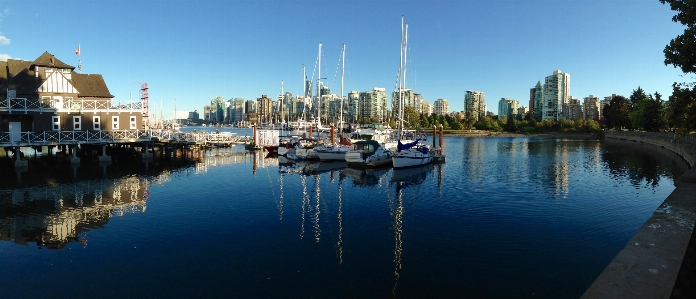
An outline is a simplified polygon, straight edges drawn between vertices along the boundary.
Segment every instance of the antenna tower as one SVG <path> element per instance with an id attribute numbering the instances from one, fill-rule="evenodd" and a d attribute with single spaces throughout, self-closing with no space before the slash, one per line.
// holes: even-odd
<path id="1" fill-rule="evenodd" d="M 148 85 L 147 83 L 135 82 L 135 84 L 139 84 L 141 85 L 140 94 L 140 99 L 142 103 L 143 115 L 142 115 L 144 126 L 145 126 L 145 130 L 149 130 L 150 126 L 149 119 L 149 111 L 148 97 L 149 99 L 148 92 Z"/>

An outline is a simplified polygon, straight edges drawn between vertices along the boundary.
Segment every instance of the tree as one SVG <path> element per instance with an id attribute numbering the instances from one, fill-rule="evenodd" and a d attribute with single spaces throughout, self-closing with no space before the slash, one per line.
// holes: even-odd
<path id="1" fill-rule="evenodd" d="M 648 97 L 643 89 L 639 86 L 638 86 L 637 90 L 633 90 L 632 93 L 629 98 L 631 103 L 632 107 L 635 107 L 636 104 L 642 100 L 648 98 Z"/>
<path id="2" fill-rule="evenodd" d="M 683 34 L 679 35 L 670 41 L 663 51 L 665 55 L 664 65 L 672 64 L 675 68 L 679 68 L 685 73 L 696 73 L 696 1 L 672 0 L 659 0 L 664 4 L 668 3 L 673 11 L 678 12 L 672 18 L 673 22 L 680 23 L 686 27 Z M 689 131 L 696 129 L 696 88 L 693 83 L 675 83 L 673 85 L 673 93 L 669 98 L 667 105 L 667 118 L 671 127 L 678 127 L 683 134 Z"/>
<path id="3" fill-rule="evenodd" d="M 464 120 L 463 121 L 464 128 L 469 130 L 473 128 L 476 122 L 473 112 L 467 112 Z"/>
<path id="4" fill-rule="evenodd" d="M 620 129 L 625 128 L 630 128 L 631 124 L 629 117 L 629 113 L 631 112 L 631 105 L 630 101 L 626 98 L 622 96 L 613 96 L 611 100 L 609 105 L 606 106 L 603 112 L 603 115 L 607 123 L 607 127 L 612 128 Z"/>
<path id="5" fill-rule="evenodd" d="M 668 3 L 673 11 L 678 13 L 672 17 L 672 22 L 680 23 L 686 27 L 684 33 L 671 40 L 664 50 L 665 58 L 664 65 L 672 64 L 675 68 L 678 67 L 685 73 L 696 73 L 696 2 L 692 1 L 676 0 L 659 0 L 663 4 Z"/>
<path id="6" fill-rule="evenodd" d="M 683 134 L 695 128 L 696 128 L 696 87 L 694 83 L 689 84 L 681 83 L 674 83 L 673 88 L 673 92 L 667 103 L 667 119 L 670 127 L 678 127 Z"/>
<path id="7" fill-rule="evenodd" d="M 418 112 L 412 107 L 404 107 L 404 121 L 409 125 L 415 128 L 416 127 L 420 125 L 420 116 Z"/>
<path id="8" fill-rule="evenodd" d="M 655 99 L 651 97 L 646 104 L 644 108 L 643 124 L 643 128 L 648 131 L 652 131 L 655 132 L 666 127 L 667 123 L 664 105 L 662 102 Z"/>
<path id="9" fill-rule="evenodd" d="M 515 123 L 515 118 L 514 118 L 512 113 L 511 112 L 507 118 L 507 121 L 505 125 L 504 130 L 510 132 L 515 132 L 517 131 L 517 127 Z"/>

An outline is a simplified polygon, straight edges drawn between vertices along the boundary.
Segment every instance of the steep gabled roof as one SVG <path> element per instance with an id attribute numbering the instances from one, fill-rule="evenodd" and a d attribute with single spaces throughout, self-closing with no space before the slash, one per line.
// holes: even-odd
<path id="1" fill-rule="evenodd" d="M 7 64 L 7 76 L 9 76 L 6 87 L 11 90 L 16 90 L 18 94 L 28 94 L 35 93 L 38 88 L 44 82 L 39 78 L 35 77 L 34 72 L 30 70 L 32 63 L 33 62 L 20 60 L 8 59 Z"/>
<path id="2" fill-rule="evenodd" d="M 7 81 L 7 62 L 5 61 L 0 61 L 0 86 L 4 86 Z"/>
<path id="3" fill-rule="evenodd" d="M 72 77 L 71 82 L 76 89 L 77 89 L 79 93 L 79 97 L 90 97 L 109 98 L 113 98 L 114 96 L 110 94 L 102 75 L 98 74 L 80 74 L 73 72 L 71 74 Z"/>
<path id="4" fill-rule="evenodd" d="M 14 77 L 21 72 L 25 70 L 29 70 L 31 66 L 32 62 L 28 61 L 11 59 L 7 59 L 7 67 L 8 65 L 7 71 L 10 78 Z"/>
<path id="5" fill-rule="evenodd" d="M 46 51 L 30 65 L 34 65 L 46 67 L 65 68 L 73 70 L 76 68 L 74 67 L 66 64 L 54 57 L 53 55 Z"/>

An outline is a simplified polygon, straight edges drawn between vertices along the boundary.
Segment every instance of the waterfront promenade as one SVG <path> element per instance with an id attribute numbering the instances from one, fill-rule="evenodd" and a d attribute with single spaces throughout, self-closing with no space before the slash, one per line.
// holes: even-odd
<path id="1" fill-rule="evenodd" d="M 689 135 L 684 138 L 678 138 L 672 133 L 661 133 L 606 131 L 605 138 L 651 144 L 671 151 L 678 155 L 690 165 L 691 169 L 675 180 L 675 189 L 644 224 L 599 276 L 581 298 L 693 298 L 693 274 L 689 275 L 688 267 L 681 268 L 684 262 L 693 260 L 695 254 L 693 247 L 687 252 L 696 220 L 696 202 L 693 197 L 696 192 L 696 170 L 693 166 L 696 154 L 696 136 Z"/>

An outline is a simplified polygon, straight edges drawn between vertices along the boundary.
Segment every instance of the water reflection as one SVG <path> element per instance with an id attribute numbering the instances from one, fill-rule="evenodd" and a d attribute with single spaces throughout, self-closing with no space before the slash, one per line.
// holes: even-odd
<path id="1" fill-rule="evenodd" d="M 667 177 L 674 179 L 673 174 L 681 175 L 688 169 L 684 163 L 672 157 L 674 154 L 658 147 L 644 144 L 607 139 L 604 145 L 604 149 L 601 153 L 601 163 L 608 168 L 611 178 L 616 181 L 620 181 L 627 177 L 632 186 L 638 188 L 642 186 L 651 188 L 653 189 L 659 185 L 661 178 Z M 665 158 L 672 158 L 670 163 L 664 167 Z"/>
<path id="2" fill-rule="evenodd" d="M 394 234 L 395 249 L 394 250 L 394 286 L 392 290 L 393 295 L 396 296 L 396 292 L 402 268 L 403 242 L 404 224 L 404 197 L 403 193 L 405 188 L 414 187 L 421 185 L 426 180 L 428 173 L 432 171 L 433 165 L 420 166 L 420 167 L 401 169 L 393 169 L 391 183 L 395 185 L 396 195 L 391 205 L 391 210 L 392 230 Z M 418 193 L 412 199 L 417 199 Z"/>
<path id="3" fill-rule="evenodd" d="M 129 214 L 145 212 L 151 184 L 163 185 L 178 177 L 205 174 L 212 167 L 238 163 L 247 163 L 258 159 L 256 155 L 232 149 L 215 149 L 208 151 L 202 159 L 189 160 L 181 159 L 174 161 L 156 161 L 151 168 L 150 163 L 128 162 L 73 165 L 68 166 L 53 157 L 44 157 L 36 158 L 31 168 L 17 170 L 18 181 L 0 179 L 0 240 L 25 245 L 32 243 L 51 249 L 61 249 L 71 242 L 80 242 L 83 246 L 87 246 L 87 232 L 105 227 L 111 217 L 120 217 Z M 281 221 L 283 193 L 281 193 L 279 204 Z M 259 167 L 265 167 L 273 164 L 261 162 Z"/>
<path id="4" fill-rule="evenodd" d="M 89 231 L 104 227 L 112 217 L 120 217 L 126 214 L 145 212 L 149 193 L 149 187 L 150 183 L 148 179 L 132 176 L 122 178 L 81 181 L 0 191 L 0 240 L 26 245 L 32 242 L 50 249 L 62 249 L 67 243 L 80 241 L 83 246 L 87 245 L 86 235 Z"/>
<path id="5" fill-rule="evenodd" d="M 112 178 L 73 180 L 73 170 L 66 171 L 72 182 L 57 178 L 33 187 L 36 190 L 63 190 L 62 202 L 53 195 L 26 201 L 25 188 L 13 188 L 0 192 L 1 231 L 3 239 L 18 243 L 42 242 L 40 246 L 91 246 L 91 250 L 51 256 L 62 266 L 50 268 L 61 276 L 51 281 L 61 285 L 72 280 L 59 274 L 72 275 L 71 278 L 93 274 L 68 263 L 75 255 L 99 261 L 94 267 L 113 278 L 112 281 L 143 284 L 180 281 L 167 290 L 168 298 L 202 285 L 213 293 L 240 293 L 239 297 L 285 297 L 290 288 L 297 297 L 331 297 L 336 294 L 351 298 L 384 297 L 466 297 L 471 294 L 491 294 L 489 297 L 578 297 L 664 197 L 667 188 L 654 187 L 656 194 L 641 195 L 638 201 L 634 192 L 643 192 L 645 186 L 665 185 L 670 174 L 663 160 L 653 163 L 643 162 L 644 156 L 632 157 L 626 144 L 613 148 L 597 141 L 557 141 L 531 138 L 448 138 L 446 163 L 396 171 L 392 169 L 354 169 L 340 163 L 294 162 L 253 152 L 236 153 L 231 149 L 213 149 L 190 165 L 160 169 L 165 167 L 151 163 L 150 171 Z M 5 253 L 7 268 L 25 268 L 15 277 L 40 278 L 47 268 L 37 264 L 22 246 L 13 246 L 14 251 L 20 253 L 22 261 Z M 122 226 L 112 223 L 107 230 L 92 231 L 105 225 L 113 216 L 124 215 Z M 122 250 L 123 241 L 138 243 L 137 250 Z M 101 290 L 112 286 L 96 280 L 88 282 Z M 606 187 L 607 180 L 627 188 Z M 70 224 L 69 228 L 56 228 L 58 222 Z M 633 190 L 632 185 L 640 181 L 641 191 Z M 78 178 L 87 172 L 83 168 L 76 171 Z M 24 185 L 32 175 L 23 174 Z M 143 228 L 123 234 L 130 227 Z M 597 198 L 611 197 L 611 203 Z M 147 210 L 147 214 L 126 215 Z"/>

